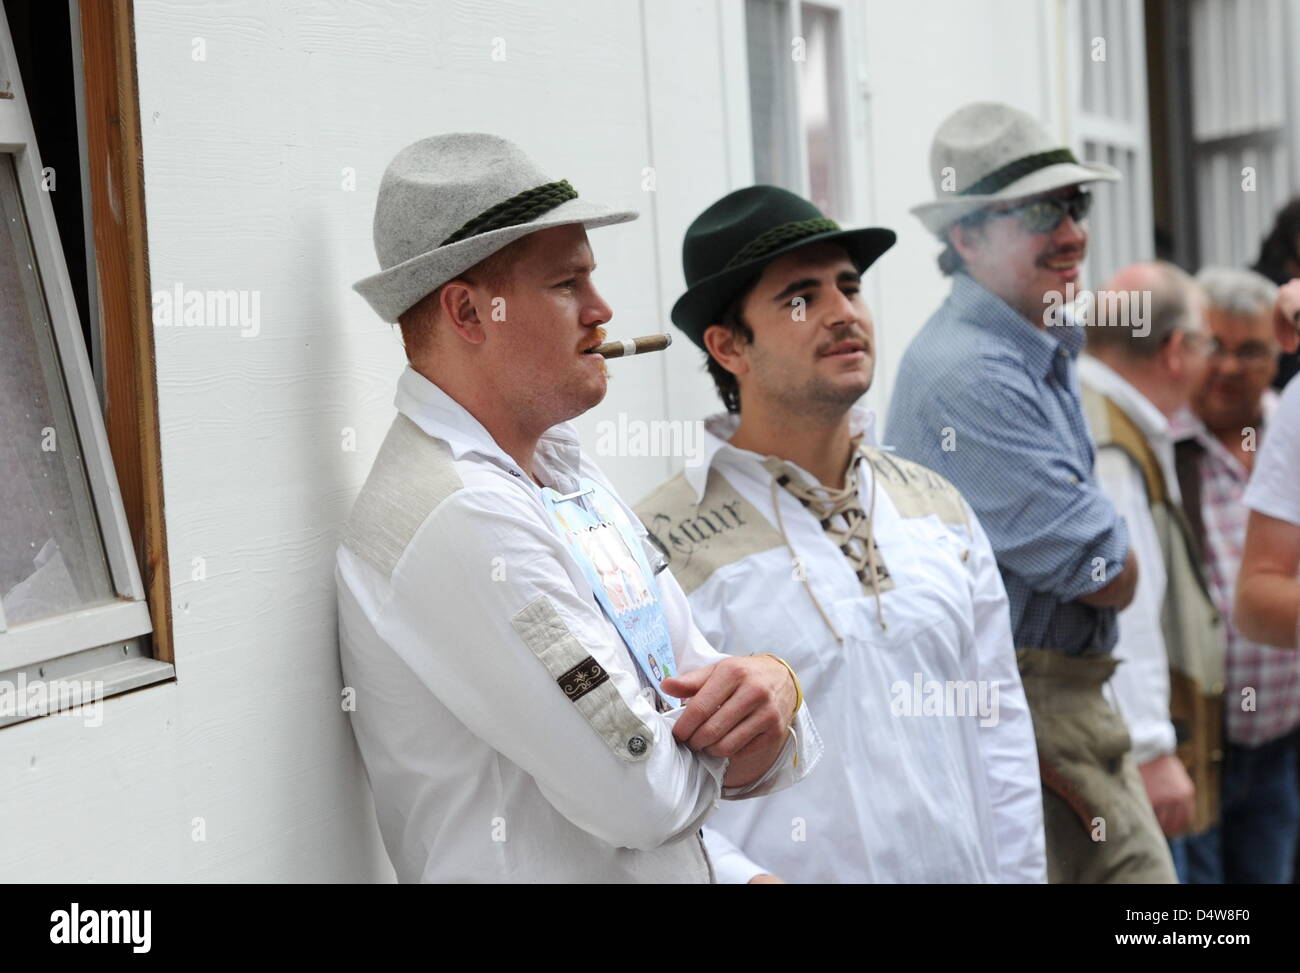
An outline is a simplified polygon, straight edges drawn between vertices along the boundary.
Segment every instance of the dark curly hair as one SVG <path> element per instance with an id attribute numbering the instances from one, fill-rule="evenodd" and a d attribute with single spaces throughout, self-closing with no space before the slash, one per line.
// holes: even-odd
<path id="1" fill-rule="evenodd" d="M 1279 286 L 1287 282 L 1293 275 L 1293 269 L 1300 260 L 1296 250 L 1296 242 L 1300 235 L 1300 197 L 1292 200 L 1278 212 L 1271 230 L 1262 242 L 1260 253 L 1253 269 L 1267 277 Z"/>
<path id="2" fill-rule="evenodd" d="M 710 353 L 706 352 L 706 366 L 715 384 L 718 394 L 729 413 L 736 414 L 740 412 L 740 391 L 736 376 L 721 365 Z M 745 344 L 753 341 L 753 332 L 744 320 L 742 312 L 745 300 L 752 289 L 754 282 L 750 282 L 726 307 L 716 323 L 729 330 L 734 337 Z"/>

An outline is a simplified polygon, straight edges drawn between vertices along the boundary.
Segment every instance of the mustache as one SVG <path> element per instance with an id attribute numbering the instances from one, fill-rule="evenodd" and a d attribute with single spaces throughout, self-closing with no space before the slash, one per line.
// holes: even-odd
<path id="1" fill-rule="evenodd" d="M 873 344 L 869 335 L 864 332 L 853 329 L 848 329 L 838 333 L 835 333 L 817 348 L 817 355 L 825 354 L 828 350 L 836 345 L 846 341 L 859 341 L 868 352 L 874 351 Z"/>
<path id="2" fill-rule="evenodd" d="M 591 334 L 585 337 L 580 344 L 578 349 L 580 353 L 593 345 L 603 344 L 605 342 L 607 335 L 606 329 L 602 326 L 597 326 Z"/>
<path id="3" fill-rule="evenodd" d="M 1086 246 L 1072 246 L 1044 252 L 1040 254 L 1036 262 L 1040 265 L 1061 258 L 1070 258 L 1075 259 L 1081 262 L 1086 257 Z"/>

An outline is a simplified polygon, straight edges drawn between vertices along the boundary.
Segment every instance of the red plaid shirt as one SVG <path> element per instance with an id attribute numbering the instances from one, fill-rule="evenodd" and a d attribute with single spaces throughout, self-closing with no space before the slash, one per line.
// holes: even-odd
<path id="1" fill-rule="evenodd" d="M 1280 737 L 1300 725 L 1300 653 L 1270 647 L 1242 637 L 1233 623 L 1234 590 L 1242 555 L 1249 511 L 1242 501 L 1250 473 L 1242 463 L 1189 412 L 1184 412 L 1172 423 L 1175 440 L 1195 438 L 1205 450 L 1200 467 L 1202 520 L 1204 524 L 1206 571 L 1212 600 L 1226 623 L 1226 728 L 1229 741 L 1240 746 L 1258 746 Z M 1265 424 L 1276 406 L 1278 396 L 1269 389 L 1263 401 Z"/>

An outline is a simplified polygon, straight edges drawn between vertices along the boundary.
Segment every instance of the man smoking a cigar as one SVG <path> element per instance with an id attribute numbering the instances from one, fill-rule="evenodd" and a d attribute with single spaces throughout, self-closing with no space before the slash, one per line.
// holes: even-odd
<path id="1" fill-rule="evenodd" d="M 596 291 L 586 228 L 631 220 L 636 214 L 586 202 L 565 181 L 550 181 L 514 144 L 492 135 L 460 134 L 427 138 L 398 152 L 381 182 L 374 226 L 381 271 L 355 286 L 386 321 L 400 321 L 409 361 L 397 388 L 397 414 L 348 522 L 337 557 L 341 658 L 345 681 L 357 691 L 353 727 L 373 790 L 383 839 L 400 881 L 710 881 L 713 873 L 698 831 L 719 798 L 749 797 L 782 788 L 810 771 L 821 751 L 791 670 L 776 658 L 730 659 L 712 649 L 695 626 L 681 588 L 667 570 L 655 575 L 641 558 L 654 609 L 638 606 L 638 628 L 625 643 L 626 602 L 614 609 L 583 549 L 602 545 L 583 531 L 621 530 L 635 548 L 649 549 L 634 518 L 581 449 L 569 420 L 600 402 L 606 391 L 605 363 L 592 353 L 612 312 Z M 662 638 L 677 676 L 659 682 L 648 663 L 642 637 Z"/>

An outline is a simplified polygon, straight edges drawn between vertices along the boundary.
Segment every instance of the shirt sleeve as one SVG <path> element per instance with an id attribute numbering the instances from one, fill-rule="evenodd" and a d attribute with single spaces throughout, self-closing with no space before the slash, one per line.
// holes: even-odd
<path id="1" fill-rule="evenodd" d="M 781 790 L 803 779 L 813 770 L 821 758 L 824 747 L 805 700 L 796 713 L 793 729 L 782 751 L 763 776 L 742 788 L 723 788 L 721 795 L 724 800 L 758 797 Z M 669 620 L 670 629 L 681 629 L 687 632 L 678 655 L 679 665 L 683 672 L 709 665 L 729 657 L 715 649 L 695 623 L 687 597 L 669 569 L 658 574 L 666 614 Z"/>
<path id="2" fill-rule="evenodd" d="M 1059 434 L 1020 376 L 989 362 L 987 372 L 994 380 L 950 389 L 929 405 L 934 425 L 932 437 L 912 437 L 899 452 L 924 464 L 957 484 L 978 515 L 1002 567 L 1020 577 L 1036 591 L 1054 594 L 1060 601 L 1071 601 L 1100 589 L 1122 571 L 1128 549 L 1127 528 L 1096 484 L 1091 471 L 1059 444 Z M 1100 581 L 1095 566 L 1098 557 L 1103 564 Z"/>
<path id="3" fill-rule="evenodd" d="M 379 631 L 422 683 L 474 734 L 532 776 L 546 799 L 576 826 L 617 847 L 650 850 L 698 829 L 718 798 L 728 761 L 693 752 L 673 739 L 671 729 L 682 710 L 660 715 L 642 693 L 615 629 L 579 587 L 580 569 L 528 500 L 508 490 L 475 489 L 452 494 L 428 517 L 408 546 L 393 574 L 391 593 L 378 618 Z M 673 636 L 675 649 L 687 640 L 679 625 Z M 684 670 L 693 657 L 690 646 L 679 663 Z M 455 747 L 451 741 L 427 741 L 430 747 Z"/>
<path id="4" fill-rule="evenodd" d="M 1042 793 L 1032 720 L 1019 672 L 1011 629 L 1007 595 L 990 543 L 973 511 L 968 509 L 972 538 L 970 569 L 973 587 L 975 648 L 980 679 L 998 687 L 998 715 L 986 725 L 981 718 L 978 740 L 987 779 L 997 846 L 999 880 L 1004 883 L 1046 883 L 1046 872 Z"/>
<path id="5" fill-rule="evenodd" d="M 1166 582 L 1162 553 L 1151 517 L 1146 491 L 1140 469 L 1118 448 L 1101 448 L 1098 453 L 1097 472 L 1102 487 L 1128 525 L 1130 540 L 1140 566 L 1137 588 L 1132 602 L 1117 615 L 1117 640 L 1112 655 L 1121 662 L 1109 682 L 1119 710 L 1129 728 L 1134 759 L 1139 765 L 1176 750 L 1176 733 L 1170 718 L 1170 689 L 1169 666 L 1161 619 Z"/>
<path id="6" fill-rule="evenodd" d="M 748 858 L 741 849 L 724 834 L 712 828 L 706 827 L 703 831 L 704 842 L 719 884 L 747 884 L 757 875 L 771 873 Z"/>
<path id="7" fill-rule="evenodd" d="M 1292 380 L 1288 385 L 1268 425 L 1244 499 L 1246 506 L 1268 516 L 1300 526 L 1300 381 Z"/>

